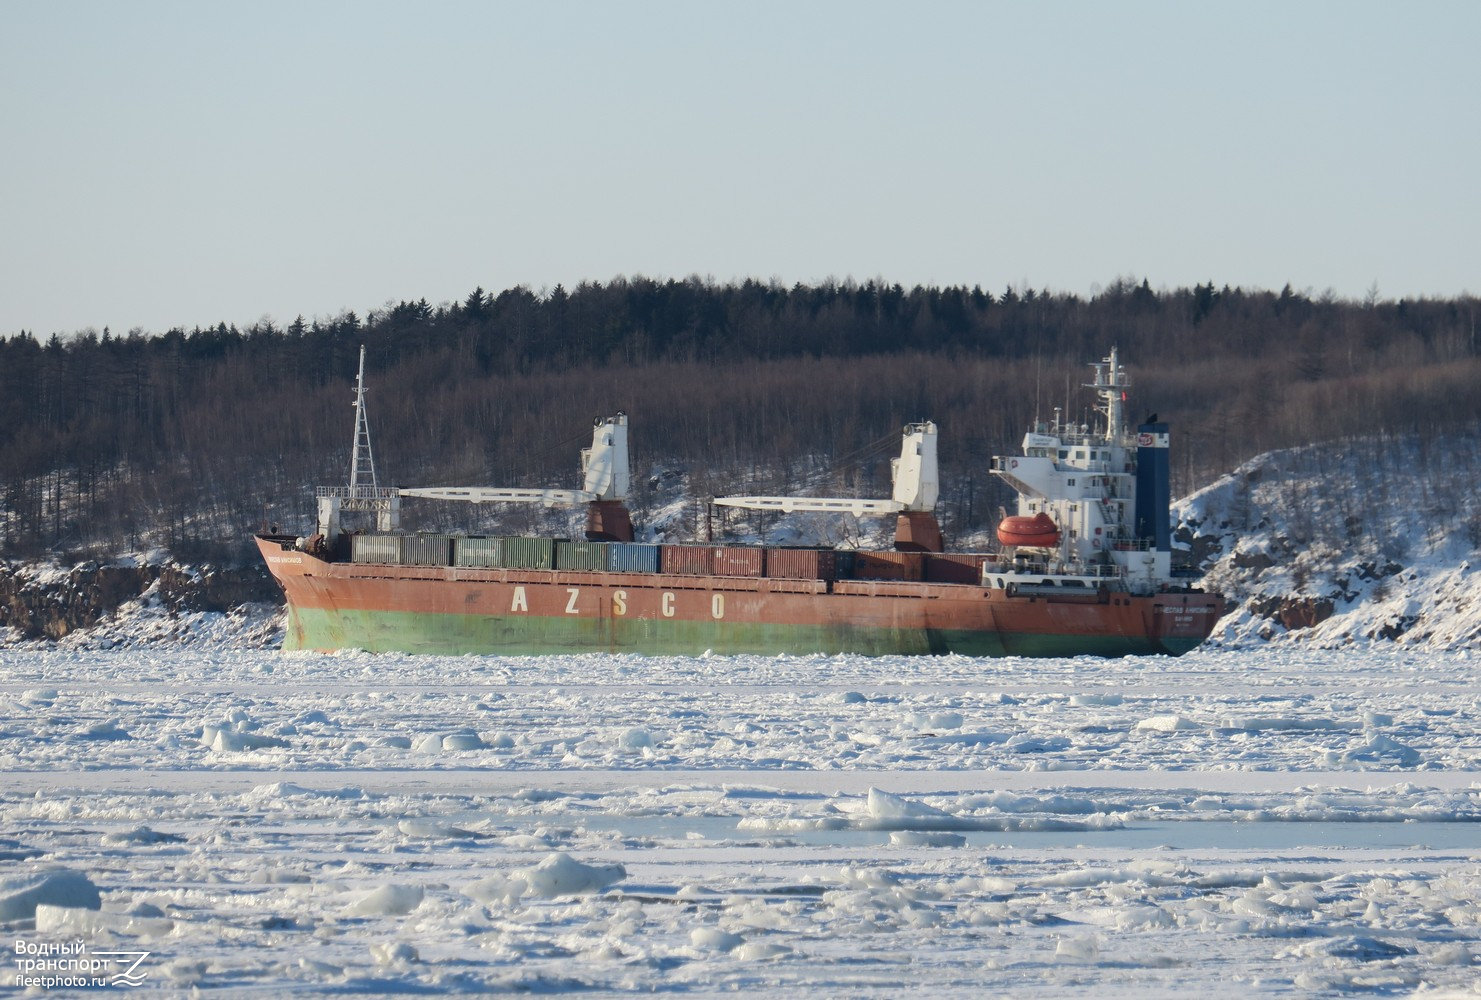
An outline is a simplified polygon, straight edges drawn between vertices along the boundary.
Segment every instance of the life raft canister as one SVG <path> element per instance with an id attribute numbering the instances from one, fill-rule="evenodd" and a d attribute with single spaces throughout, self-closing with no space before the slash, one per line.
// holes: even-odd
<path id="1" fill-rule="evenodd" d="M 1046 514 L 1041 512 L 1033 516 L 1024 516 L 1020 515 L 1005 517 L 997 527 L 998 542 L 1006 546 L 1018 546 L 1046 548 L 1056 546 L 1060 539 L 1060 533 L 1056 523 Z"/>

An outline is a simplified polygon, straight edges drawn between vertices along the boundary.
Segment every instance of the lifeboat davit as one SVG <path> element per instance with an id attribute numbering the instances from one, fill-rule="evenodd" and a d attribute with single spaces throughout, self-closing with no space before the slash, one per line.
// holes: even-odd
<path id="1" fill-rule="evenodd" d="M 1041 512 L 1033 516 L 1011 516 L 1003 518 L 997 529 L 997 536 L 1000 543 L 1005 546 L 1017 546 L 1047 548 L 1058 545 L 1060 538 L 1060 532 L 1054 521 L 1046 514 Z"/>

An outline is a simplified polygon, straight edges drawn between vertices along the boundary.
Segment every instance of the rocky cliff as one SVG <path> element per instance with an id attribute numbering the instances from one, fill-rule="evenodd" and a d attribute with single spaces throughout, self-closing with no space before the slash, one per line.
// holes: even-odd
<path id="1" fill-rule="evenodd" d="M 1227 643 L 1298 642 L 1333 648 L 1372 641 L 1419 648 L 1457 650 L 1481 647 L 1481 576 L 1472 569 L 1481 564 L 1481 500 L 1476 490 L 1479 435 L 1472 432 L 1428 442 L 1402 437 L 1340 441 L 1265 454 L 1173 506 L 1179 543 L 1206 573 L 1203 585 L 1228 597 L 1231 609 L 1212 638 Z"/>
<path id="2" fill-rule="evenodd" d="M 107 564 L 87 562 L 66 569 L 55 565 L 0 565 L 0 635 L 16 640 L 59 639 L 94 626 L 129 603 L 147 602 L 167 615 L 197 612 L 227 612 L 243 606 L 281 603 L 279 589 L 263 567 L 188 567 L 165 561 L 126 559 Z"/>

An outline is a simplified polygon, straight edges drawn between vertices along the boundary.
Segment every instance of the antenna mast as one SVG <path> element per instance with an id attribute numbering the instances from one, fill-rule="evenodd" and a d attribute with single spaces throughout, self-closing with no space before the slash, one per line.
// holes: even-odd
<path id="1" fill-rule="evenodd" d="M 1117 442 L 1125 436 L 1124 411 L 1126 392 L 1130 382 L 1124 370 L 1119 363 L 1119 351 L 1113 347 L 1109 356 L 1094 366 L 1095 375 L 1094 381 L 1086 386 L 1095 389 L 1101 400 L 1102 406 L 1096 409 L 1106 417 L 1105 441 L 1109 443 Z"/>
<path id="2" fill-rule="evenodd" d="M 320 487 L 316 492 L 319 511 L 318 530 L 321 545 L 332 547 L 341 533 L 340 515 L 342 511 L 374 512 L 378 529 L 382 533 L 398 532 L 400 524 L 400 493 L 395 487 L 379 488 L 375 472 L 365 402 L 365 347 L 361 344 L 355 396 L 356 421 L 348 487 Z"/>
<path id="3" fill-rule="evenodd" d="M 371 498 L 376 496 L 375 490 L 378 485 L 376 477 L 366 411 L 364 378 L 365 362 L 365 347 L 361 344 L 354 406 L 356 417 L 349 485 L 351 498 Z"/>

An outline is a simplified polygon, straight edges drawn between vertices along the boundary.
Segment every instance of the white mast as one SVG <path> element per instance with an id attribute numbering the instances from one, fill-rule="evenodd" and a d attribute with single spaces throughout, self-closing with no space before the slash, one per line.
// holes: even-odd
<path id="1" fill-rule="evenodd" d="M 1117 348 L 1113 347 L 1108 358 L 1094 365 L 1094 381 L 1086 386 L 1097 391 L 1103 405 L 1098 409 L 1105 415 L 1107 422 L 1104 441 L 1114 443 L 1125 437 L 1124 406 L 1126 391 L 1130 385 L 1130 380 L 1119 364 Z"/>
<path id="2" fill-rule="evenodd" d="M 377 484 L 365 403 L 364 373 L 365 367 L 365 347 L 361 344 L 359 358 L 359 367 L 356 380 L 355 400 L 353 405 L 356 412 L 355 426 L 349 485 L 351 498 L 373 497 Z M 362 487 L 368 487 L 371 492 L 363 492 Z"/>
<path id="3" fill-rule="evenodd" d="M 341 511 L 372 512 L 376 514 L 377 530 L 383 533 L 398 531 L 400 526 L 400 498 L 396 489 L 379 487 L 375 474 L 365 402 L 365 347 L 361 344 L 354 403 L 356 414 L 349 483 L 347 487 L 320 487 L 316 492 L 318 508 L 318 533 L 324 545 L 331 547 L 341 532 Z"/>

